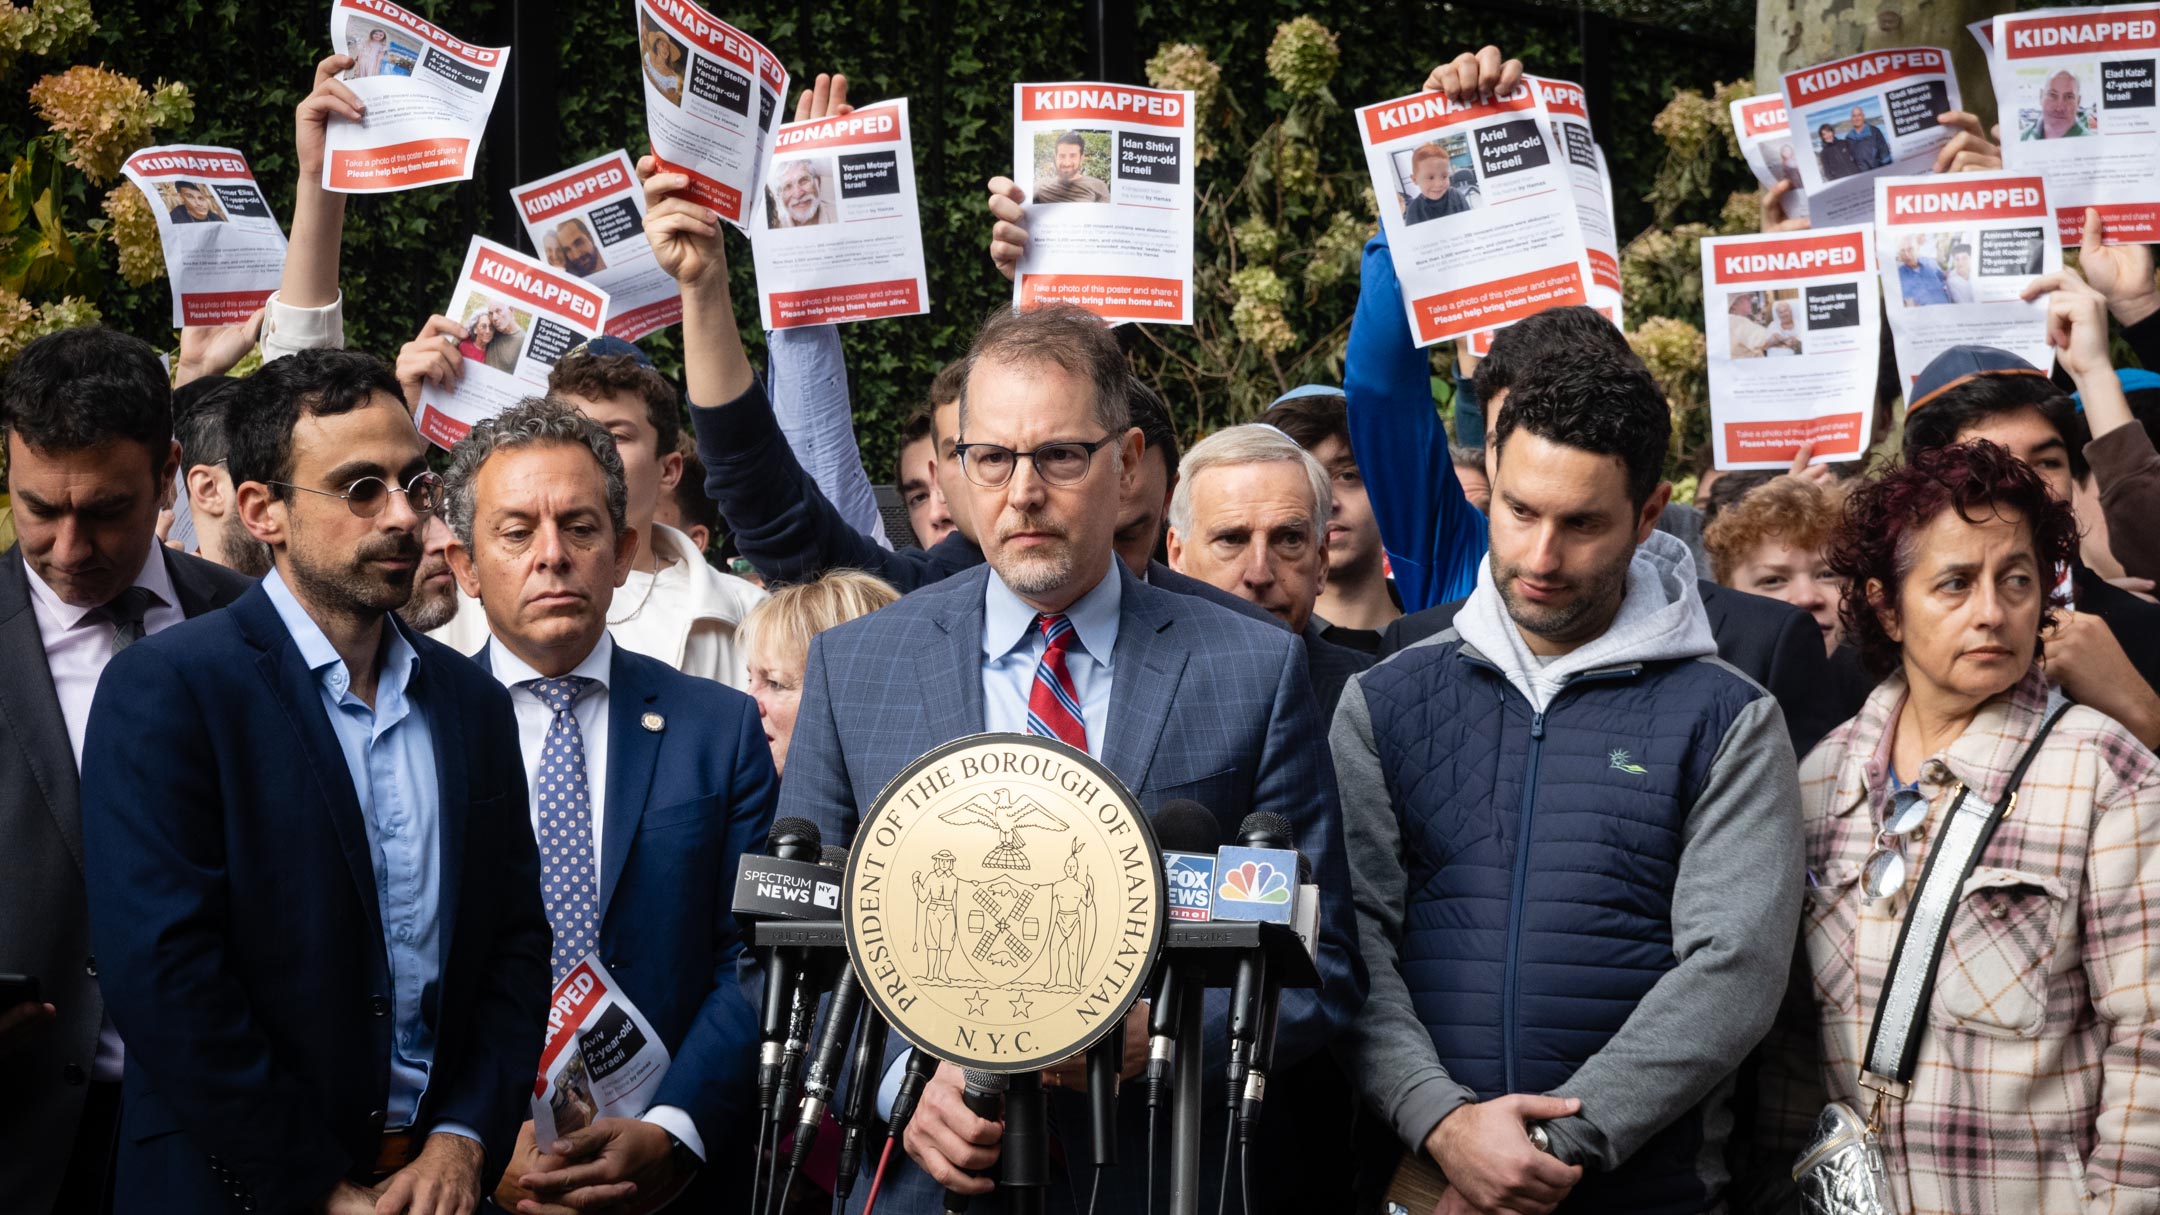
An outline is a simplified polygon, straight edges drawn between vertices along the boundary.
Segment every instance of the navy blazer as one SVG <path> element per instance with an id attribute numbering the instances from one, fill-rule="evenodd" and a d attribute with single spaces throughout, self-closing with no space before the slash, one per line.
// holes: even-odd
<path id="1" fill-rule="evenodd" d="M 339 1181 L 371 1169 L 387 1106 L 391 1027 L 388 971 L 370 849 L 355 790 L 312 675 L 267 594 L 258 586 L 223 611 L 195 618 L 138 642 L 112 659 L 99 684 L 86 735 L 82 799 L 91 924 L 108 1009 L 128 1045 L 115 1209 L 186 1213 L 312 1209 Z M 440 787 L 439 857 L 444 968 L 428 1009 L 438 1030 L 432 1072 L 415 1128 L 454 1120 L 478 1131 L 486 1148 L 485 1187 L 501 1173 L 528 1108 L 549 996 L 549 943 L 514 717 L 504 688 L 458 652 L 407 631 L 418 658 L 410 693 L 428 714 Z"/>
<path id="2" fill-rule="evenodd" d="M 1227 843 L 1246 814 L 1266 810 L 1285 815 L 1322 891 L 1319 991 L 1284 991 L 1278 1033 L 1277 1065 L 1286 1066 L 1320 1049 L 1363 1003 L 1367 978 L 1356 952 L 1346 857 L 1332 766 L 1300 639 L 1270 619 L 1266 623 L 1141 582 L 1113 559 L 1123 596 L 1103 760 L 1152 816 L 1171 799 L 1191 798 L 1214 810 Z M 934 746 L 985 730 L 981 647 L 987 567 L 978 567 L 906 596 L 893 605 L 822 633 L 812 641 L 779 811 L 818 822 L 828 843 L 847 843 L 880 790 L 903 768 Z M 895 1212 L 935 1211 L 940 1191 L 918 1168 L 897 1162 L 888 1200 Z M 1105 1175 L 1107 1210 L 1138 1209 L 1142 1171 L 1128 1166 Z M 1141 1105 L 1136 1086 L 1120 1108 L 1125 1160 L 1143 1159 Z M 1218 1072 L 1224 1057 L 1225 1002 L 1212 993 L 1206 1056 Z M 1071 1094 L 1056 1094 L 1052 1113 L 1062 1126 L 1084 1127 L 1084 1106 Z M 998 1203 L 978 1201 L 975 1210 L 996 1211 Z"/>
<path id="3" fill-rule="evenodd" d="M 735 1164 L 734 1144 L 754 1136 L 757 1012 L 737 980 L 745 936 L 731 913 L 736 865 L 743 851 L 759 851 L 770 831 L 778 782 L 755 704 L 747 695 L 711 680 L 693 677 L 617 644 L 610 665 L 607 762 L 600 881 L 599 956 L 622 990 L 643 1014 L 670 1052 L 671 1064 L 653 1102 L 683 1109 L 697 1126 L 710 1163 Z M 485 646 L 477 657 L 482 670 L 491 670 Z"/>

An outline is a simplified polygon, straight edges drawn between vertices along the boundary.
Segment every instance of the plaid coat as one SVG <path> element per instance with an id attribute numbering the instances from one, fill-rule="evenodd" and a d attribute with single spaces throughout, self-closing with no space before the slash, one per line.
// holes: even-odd
<path id="1" fill-rule="evenodd" d="M 1905 1213 L 2160 1212 L 2160 761 L 2116 722 L 2091 709 L 2073 708 L 2058 722 L 1965 885 L 1936 979 L 1908 1100 L 1886 1107 L 1882 1141 Z M 1959 738 L 1923 764 L 1918 774 L 1932 817 L 1906 845 L 1912 873 L 1903 894 L 1869 905 L 1856 884 L 1885 803 L 1889 742 L 1907 684 L 1895 674 L 1872 693 L 1861 712 L 1814 748 L 1800 768 L 1811 880 L 1803 927 L 1828 1093 L 1867 1113 L 1873 1095 L 1858 1087 L 1861 1058 L 1907 903 L 1958 781 L 1993 804 L 2045 715 L 2049 693 L 2036 667 L 2017 687 L 1987 704 Z"/>

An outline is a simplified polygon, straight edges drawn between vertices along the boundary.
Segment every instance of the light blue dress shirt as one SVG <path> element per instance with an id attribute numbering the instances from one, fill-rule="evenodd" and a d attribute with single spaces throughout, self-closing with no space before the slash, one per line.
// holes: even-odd
<path id="1" fill-rule="evenodd" d="M 320 697 L 344 758 L 365 825 L 385 941 L 392 994 L 392 1044 L 385 1130 L 410 1128 L 428 1083 L 436 1037 L 433 1015 L 442 971 L 440 793 L 433 741 L 424 707 L 409 696 L 418 656 L 393 616 L 386 616 L 373 708 L 350 692 L 350 674 L 337 650 L 275 570 L 263 579 L 263 587 L 316 680 Z M 430 1129 L 480 1138 L 472 1129 L 444 1122 Z"/>
<path id="2" fill-rule="evenodd" d="M 1039 611 L 1021 600 L 992 569 L 986 581 L 982 672 L 986 731 L 1027 733 L 1028 702 L 1047 639 L 1035 623 Z M 1081 705 L 1089 755 L 1101 759 L 1112 688 L 1111 665 L 1120 622 L 1122 583 L 1114 554 L 1112 565 L 1102 580 L 1063 612 L 1074 626 L 1076 644 L 1067 651 L 1067 669 Z M 881 1081 L 876 1101 L 880 1117 L 889 1120 L 905 1070 L 905 1051 L 889 1067 Z"/>
<path id="3" fill-rule="evenodd" d="M 986 730 L 1025 734 L 1029 700 L 1047 639 L 1035 624 L 1037 609 L 1022 601 L 992 569 L 986 581 L 982 671 Z M 1099 759 L 1106 730 L 1112 679 L 1111 663 L 1119 627 L 1123 585 L 1114 565 L 1098 584 L 1069 606 L 1064 614 L 1074 626 L 1076 644 L 1067 651 L 1067 667 L 1081 706 L 1089 753 Z"/>
<path id="4" fill-rule="evenodd" d="M 855 433 L 850 384 L 841 340 L 836 325 L 817 325 L 767 331 L 768 392 L 777 421 L 792 452 L 843 520 L 882 547 L 891 549 L 869 476 L 863 467 Z"/>

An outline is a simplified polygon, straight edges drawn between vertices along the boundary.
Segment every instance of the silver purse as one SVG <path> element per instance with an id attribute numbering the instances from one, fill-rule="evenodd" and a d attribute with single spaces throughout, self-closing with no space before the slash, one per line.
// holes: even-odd
<path id="1" fill-rule="evenodd" d="M 1791 1172 L 1807 1215 L 1895 1215 L 1897 1206 L 1890 1192 L 1886 1162 L 1877 1134 L 1849 1104 L 1835 1100 L 1821 1110 L 1812 1138 Z"/>

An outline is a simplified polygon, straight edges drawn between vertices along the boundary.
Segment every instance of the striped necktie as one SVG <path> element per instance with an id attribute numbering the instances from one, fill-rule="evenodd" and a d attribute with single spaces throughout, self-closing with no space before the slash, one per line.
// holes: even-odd
<path id="1" fill-rule="evenodd" d="M 1038 665 L 1030 694 L 1027 733 L 1054 737 L 1080 750 L 1087 750 L 1086 730 L 1078 697 L 1067 663 L 1067 655 L 1074 643 L 1075 633 L 1070 621 L 1063 613 L 1036 616 L 1036 623 L 1049 641 Z"/>

